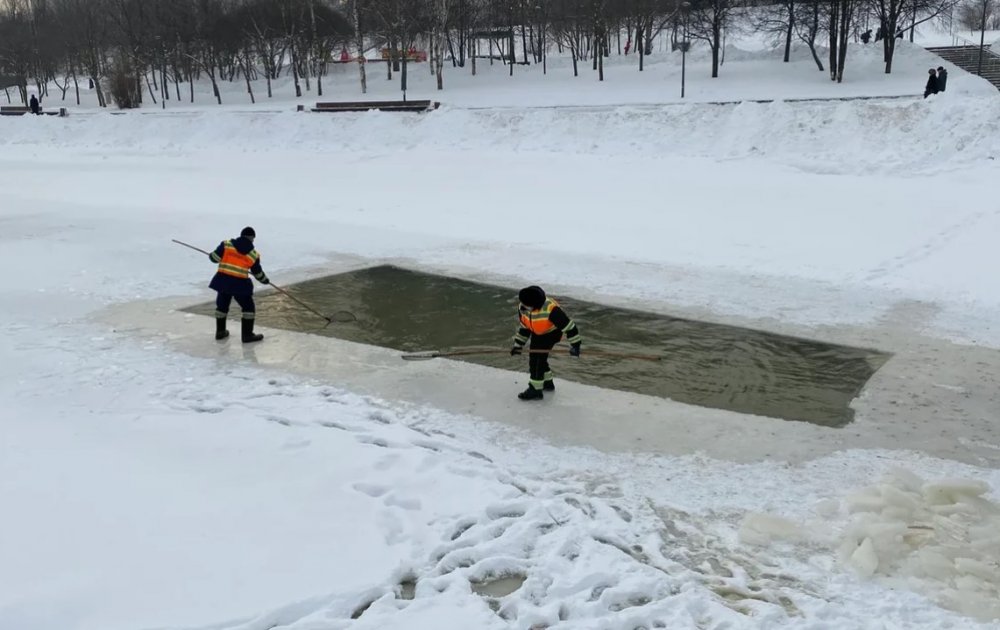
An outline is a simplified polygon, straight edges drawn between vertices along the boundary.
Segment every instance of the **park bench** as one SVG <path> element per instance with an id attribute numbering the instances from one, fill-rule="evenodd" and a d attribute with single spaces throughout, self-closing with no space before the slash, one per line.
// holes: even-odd
<path id="1" fill-rule="evenodd" d="M 31 109 L 26 106 L 15 106 L 10 105 L 6 106 L 0 106 L 0 116 L 21 116 L 31 113 Z M 48 111 L 42 110 L 41 113 L 45 115 L 65 117 L 67 114 L 66 108 L 59 108 L 58 110 L 52 111 Z"/>
<path id="2" fill-rule="evenodd" d="M 375 110 L 384 111 L 415 112 L 423 112 L 437 109 L 441 103 L 428 100 L 416 100 L 412 101 L 375 101 L 353 102 L 318 102 L 312 112 L 355 112 Z"/>

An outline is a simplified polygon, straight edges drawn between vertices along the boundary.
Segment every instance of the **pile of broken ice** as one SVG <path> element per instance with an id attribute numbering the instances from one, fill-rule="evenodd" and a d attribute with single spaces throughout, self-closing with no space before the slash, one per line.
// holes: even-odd
<path id="1" fill-rule="evenodd" d="M 760 545 L 775 541 L 820 543 L 833 546 L 841 561 L 866 577 L 871 577 L 924 594 L 945 607 L 984 621 L 1000 619 L 1000 506 L 988 498 L 990 487 L 985 482 L 968 480 L 943 480 L 927 482 L 909 471 L 897 469 L 890 472 L 878 483 L 846 496 L 842 501 L 830 500 L 819 503 L 816 510 L 835 531 L 818 523 L 803 527 L 781 518 L 760 514 L 746 515 L 740 530 L 740 541 Z"/>

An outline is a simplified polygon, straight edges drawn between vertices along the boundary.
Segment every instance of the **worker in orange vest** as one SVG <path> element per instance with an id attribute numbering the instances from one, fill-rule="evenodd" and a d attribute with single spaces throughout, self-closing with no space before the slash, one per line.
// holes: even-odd
<path id="1" fill-rule="evenodd" d="M 226 320 L 231 303 L 234 297 L 242 309 L 241 334 L 243 344 L 263 340 L 263 334 L 254 334 L 255 308 L 253 297 L 254 286 L 249 277 L 251 273 L 261 284 L 269 284 L 270 281 L 262 269 L 259 254 L 254 247 L 255 231 L 252 227 L 246 227 L 241 232 L 240 237 L 222 242 L 209 256 L 211 261 L 218 264 L 218 270 L 208 286 L 217 291 L 216 312 L 216 339 L 221 340 L 230 336 L 226 326 Z"/>
<path id="2" fill-rule="evenodd" d="M 574 357 L 580 357 L 581 338 L 577 325 L 563 310 L 555 300 L 546 296 L 545 292 L 538 286 L 529 286 L 519 291 L 519 327 L 514 337 L 514 344 L 510 352 L 511 356 L 520 355 L 530 338 L 530 349 L 538 352 L 529 353 L 529 388 L 517 395 L 520 400 L 541 400 L 544 396 L 543 391 L 555 391 L 553 375 L 548 362 L 548 353 L 562 338 L 565 333 L 570 346 L 569 354 Z"/>

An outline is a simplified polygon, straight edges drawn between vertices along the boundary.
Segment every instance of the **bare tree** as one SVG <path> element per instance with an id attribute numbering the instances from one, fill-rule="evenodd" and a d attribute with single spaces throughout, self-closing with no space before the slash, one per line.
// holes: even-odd
<path id="1" fill-rule="evenodd" d="M 897 34 L 907 28 L 913 31 L 917 25 L 936 18 L 941 15 L 950 11 L 955 5 L 956 0 L 870 0 L 871 11 L 879 22 L 883 45 L 885 68 L 885 74 L 891 73 L 897 38 Z M 907 17 L 910 23 L 908 27 L 903 25 Z M 971 0 L 978 6 L 979 1 L 986 0 Z"/>
<path id="2" fill-rule="evenodd" d="M 433 71 L 436 76 L 436 86 L 438 90 L 443 90 L 443 59 L 445 51 L 445 42 L 449 21 L 449 0 L 434 0 L 433 15 L 433 26 L 434 30 L 431 37 L 432 46 L 431 55 L 429 62 L 433 64 Z"/>
<path id="3" fill-rule="evenodd" d="M 831 80 L 842 83 L 846 64 L 847 52 L 850 39 L 852 23 L 861 5 L 861 0 L 830 0 L 828 7 L 829 12 L 828 18 L 830 73 Z"/>
<path id="4" fill-rule="evenodd" d="M 800 0 L 795 6 L 796 17 L 795 22 L 795 33 L 800 40 L 807 45 L 811 53 L 812 57 L 820 72 L 824 72 L 824 67 L 817 50 L 816 45 L 817 39 L 823 24 L 822 20 L 824 16 L 820 6 L 825 4 L 823 0 Z"/>
<path id="5" fill-rule="evenodd" d="M 693 5 L 690 14 L 689 32 L 693 38 L 705 41 L 709 44 L 712 54 L 712 65 L 711 76 L 716 79 L 719 73 L 720 57 L 723 47 L 723 35 L 735 5 L 732 0 L 697 0 Z"/>
<path id="6" fill-rule="evenodd" d="M 409 52 L 414 46 L 419 35 L 429 31 L 434 21 L 432 13 L 426 4 L 409 0 L 369 0 L 366 4 L 368 18 L 366 22 L 373 25 L 375 30 L 385 43 L 388 54 L 387 65 L 387 76 L 391 78 L 392 69 L 401 69 L 400 86 L 405 95 L 407 88 Z"/>
<path id="7" fill-rule="evenodd" d="M 587 0 L 559 0 L 554 5 L 551 28 L 553 35 L 559 44 L 569 50 L 571 57 L 574 76 L 579 76 L 578 62 L 584 54 L 588 19 L 587 10 Z"/>
<path id="8" fill-rule="evenodd" d="M 788 63 L 790 59 L 791 45 L 796 32 L 798 10 L 798 0 L 782 0 L 776 4 L 757 7 L 747 18 L 752 29 L 757 32 L 766 34 L 771 36 L 775 44 L 782 41 L 784 49 L 783 62 Z"/>

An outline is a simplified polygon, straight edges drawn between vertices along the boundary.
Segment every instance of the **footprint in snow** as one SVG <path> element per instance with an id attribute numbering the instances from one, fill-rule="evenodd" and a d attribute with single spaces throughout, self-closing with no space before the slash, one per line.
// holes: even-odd
<path id="1" fill-rule="evenodd" d="M 362 435 L 356 437 L 357 441 L 365 444 L 369 444 L 380 447 L 385 448 L 389 448 L 389 443 L 384 439 L 368 435 Z"/>
<path id="2" fill-rule="evenodd" d="M 415 511 L 421 509 L 422 505 L 419 499 L 400 496 L 394 493 L 387 496 L 384 500 L 384 504 L 389 507 L 398 507 L 407 510 Z"/>
<path id="3" fill-rule="evenodd" d="M 224 409 L 221 407 L 216 406 L 196 405 L 192 405 L 190 408 L 194 411 L 200 413 L 208 413 L 212 414 L 221 413 Z"/>
<path id="4" fill-rule="evenodd" d="M 374 484 L 362 482 L 359 482 L 352 485 L 353 489 L 374 498 L 381 497 L 391 489 L 387 486 L 379 484 Z"/>

